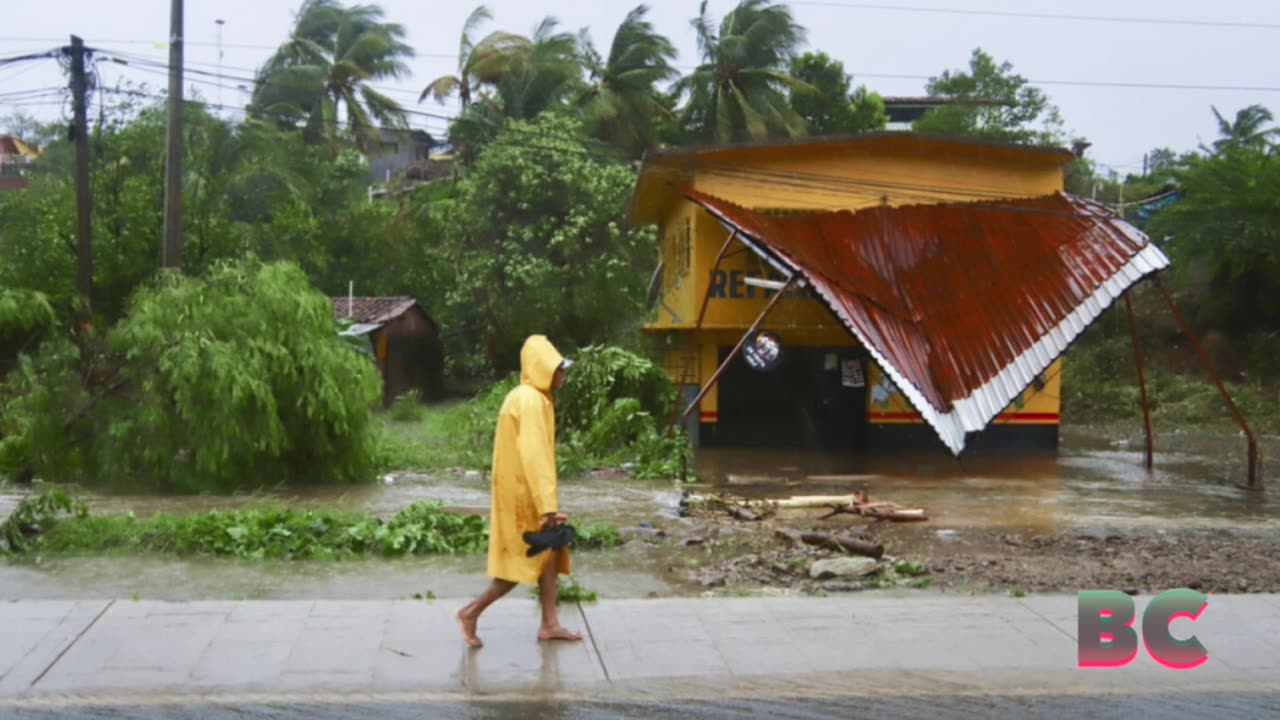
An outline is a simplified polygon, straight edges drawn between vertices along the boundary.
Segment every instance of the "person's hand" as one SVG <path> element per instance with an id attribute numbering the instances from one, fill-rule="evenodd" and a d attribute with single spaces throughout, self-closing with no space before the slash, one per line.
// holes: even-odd
<path id="1" fill-rule="evenodd" d="M 549 530 L 562 524 L 568 520 L 568 516 L 562 513 L 549 513 L 544 515 L 542 523 L 542 530 Z"/>

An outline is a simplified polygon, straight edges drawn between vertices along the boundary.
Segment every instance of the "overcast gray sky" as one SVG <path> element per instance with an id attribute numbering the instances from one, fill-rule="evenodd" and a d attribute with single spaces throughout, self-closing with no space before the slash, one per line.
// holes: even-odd
<path id="1" fill-rule="evenodd" d="M 1276 63 L 1280 41 L 1280 3 L 1273 0 L 1058 0 L 814 0 L 790 3 L 795 16 L 809 31 L 808 46 L 843 61 L 856 80 L 885 95 L 922 95 L 926 76 L 964 66 L 973 47 L 981 46 L 1030 80 L 1277 88 Z M 1046 83 L 1041 86 L 1061 109 L 1069 129 L 1092 140 L 1091 157 L 1122 172 L 1140 170 L 1144 152 L 1160 145 L 1186 150 L 1216 135 L 1211 104 L 1226 114 L 1259 102 L 1280 113 L 1280 91 L 1111 87 Z M 75 32 L 93 46 L 167 60 L 169 0 L 0 0 L 0 57 L 53 47 Z M 248 76 L 287 35 L 300 0 L 186 0 L 187 60 L 191 67 L 214 71 L 218 63 L 216 20 L 223 19 L 224 74 Z M 461 24 L 477 3 L 470 0 L 380 0 L 390 20 L 403 24 L 417 53 L 411 78 L 383 84 L 413 109 L 450 116 L 457 108 L 429 100 L 417 106 L 417 93 L 430 79 L 454 69 Z M 488 26 L 528 33 L 545 14 L 555 16 L 567 30 L 587 28 L 602 51 L 634 1 L 596 0 L 488 0 L 495 20 Z M 698 13 L 696 0 L 649 0 L 652 21 L 680 49 L 679 65 L 697 63 L 695 37 L 688 21 Z M 1246 23 L 1244 27 L 1022 18 L 926 12 L 922 8 Z M 53 61 L 0 68 L 0 93 L 65 84 L 59 67 Z M 136 69 L 106 66 L 103 71 L 107 85 L 124 76 L 163 90 L 165 77 Z M 47 120 L 65 111 L 56 104 L 26 106 L 22 109 Z M 446 121 L 418 116 L 412 123 L 440 134 Z M 243 106 L 248 94 L 223 88 L 221 102 Z M 709 7 L 717 19 L 735 4 L 732 0 L 711 0 Z M 218 87 L 195 84 L 206 100 L 218 101 Z M 0 100 L 0 116 L 16 109 Z"/>

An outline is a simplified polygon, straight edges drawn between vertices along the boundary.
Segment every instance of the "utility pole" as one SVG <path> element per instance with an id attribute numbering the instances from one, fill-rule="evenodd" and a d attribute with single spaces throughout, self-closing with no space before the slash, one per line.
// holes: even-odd
<path id="1" fill-rule="evenodd" d="M 224 55 L 223 50 L 223 32 L 224 20 L 216 19 L 217 33 L 218 74 L 219 75 L 218 96 L 218 108 L 220 115 L 223 108 L 222 87 L 221 83 L 223 72 L 222 64 Z"/>
<path id="2" fill-rule="evenodd" d="M 87 108 L 88 85 L 85 61 L 87 50 L 81 37 L 72 35 L 70 48 L 71 72 L 70 84 L 73 97 L 73 123 L 71 131 L 74 139 L 76 159 L 76 191 L 78 248 L 77 271 L 77 287 L 82 304 L 80 321 L 82 329 L 87 329 L 92 318 L 91 301 L 93 282 L 91 210 L 92 205 L 89 163 Z"/>
<path id="3" fill-rule="evenodd" d="M 166 268 L 180 268 L 182 260 L 182 181 L 183 137 L 183 0 L 171 0 L 171 23 L 170 40 L 166 181 L 162 265 Z"/>

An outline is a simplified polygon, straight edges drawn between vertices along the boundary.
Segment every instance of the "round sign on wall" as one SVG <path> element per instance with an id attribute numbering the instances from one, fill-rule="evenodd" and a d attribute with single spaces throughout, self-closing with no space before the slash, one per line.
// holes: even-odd
<path id="1" fill-rule="evenodd" d="M 776 337 L 768 333 L 756 333 L 744 346 L 743 355 L 748 365 L 753 369 L 759 372 L 767 372 L 773 370 L 780 364 L 782 356 L 782 344 Z"/>

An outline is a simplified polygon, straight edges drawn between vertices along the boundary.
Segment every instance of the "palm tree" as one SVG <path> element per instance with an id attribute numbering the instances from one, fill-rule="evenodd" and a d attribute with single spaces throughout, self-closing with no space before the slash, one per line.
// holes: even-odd
<path id="1" fill-rule="evenodd" d="M 558 31 L 558 21 L 552 17 L 546 17 L 539 24 L 523 46 L 512 53 L 505 71 L 493 86 L 493 94 L 484 99 L 487 104 L 507 119 L 532 119 L 570 97 L 581 82 L 582 68 L 577 39 L 573 34 Z"/>
<path id="2" fill-rule="evenodd" d="M 689 96 L 684 115 L 685 127 L 696 140 L 724 143 L 806 134 L 806 122 L 789 106 L 788 91 L 813 92 L 811 87 L 793 77 L 787 69 L 805 37 L 805 30 L 797 24 L 786 6 L 765 0 L 742 0 L 722 21 L 718 32 L 707 14 L 707 2 L 703 0 L 699 16 L 691 22 L 696 31 L 702 62 L 691 74 L 678 81 L 676 88 Z"/>
<path id="3" fill-rule="evenodd" d="M 462 149 L 463 161 L 468 162 L 513 119 L 531 120 L 546 111 L 563 105 L 564 101 L 580 92 L 582 72 L 577 39 L 574 35 L 558 31 L 558 21 L 548 16 L 535 29 L 530 38 L 522 38 L 523 44 L 512 45 L 503 62 L 503 69 L 458 117 L 449 128 L 450 141 L 454 146 Z"/>
<path id="4" fill-rule="evenodd" d="M 401 25 L 383 22 L 384 11 L 376 5 L 357 5 L 347 8 L 337 0 L 307 0 L 299 12 L 290 40 L 281 46 L 259 72 L 251 110 L 290 126 L 303 121 L 310 137 L 324 136 L 335 146 L 342 117 L 360 149 L 368 153 L 377 142 L 379 126 L 405 127 L 405 111 L 399 103 L 374 89 L 370 84 L 381 79 L 402 77 L 410 71 L 405 60 L 414 56 L 413 49 L 404 42 L 405 30 Z"/>
<path id="5" fill-rule="evenodd" d="M 677 52 L 668 39 L 656 32 L 652 24 L 645 19 L 649 8 L 640 4 L 628 14 L 614 35 L 607 60 L 600 57 L 585 35 L 581 41 L 584 62 L 592 80 L 581 105 L 587 127 L 594 137 L 612 144 L 634 158 L 656 143 L 655 118 L 669 114 L 665 100 L 656 85 L 677 76 L 672 64 Z"/>
<path id="6" fill-rule="evenodd" d="M 490 11 L 483 5 L 476 8 L 465 22 L 459 46 L 457 74 L 440 76 L 426 86 L 419 97 L 419 103 L 431 96 L 441 103 L 456 91 L 464 111 L 468 108 L 480 86 L 495 84 L 509 68 L 512 58 L 518 53 L 527 50 L 529 41 L 521 36 L 507 32 L 495 31 L 477 43 L 473 41 L 474 33 L 481 23 L 493 19 Z"/>
<path id="7" fill-rule="evenodd" d="M 1279 131 L 1275 128 L 1265 127 L 1274 120 L 1272 113 L 1266 108 L 1260 105 L 1252 105 L 1238 111 L 1234 122 L 1228 121 L 1213 105 L 1211 108 L 1218 122 L 1221 139 L 1214 142 L 1213 148 L 1219 152 L 1231 147 L 1265 148 Z"/>

